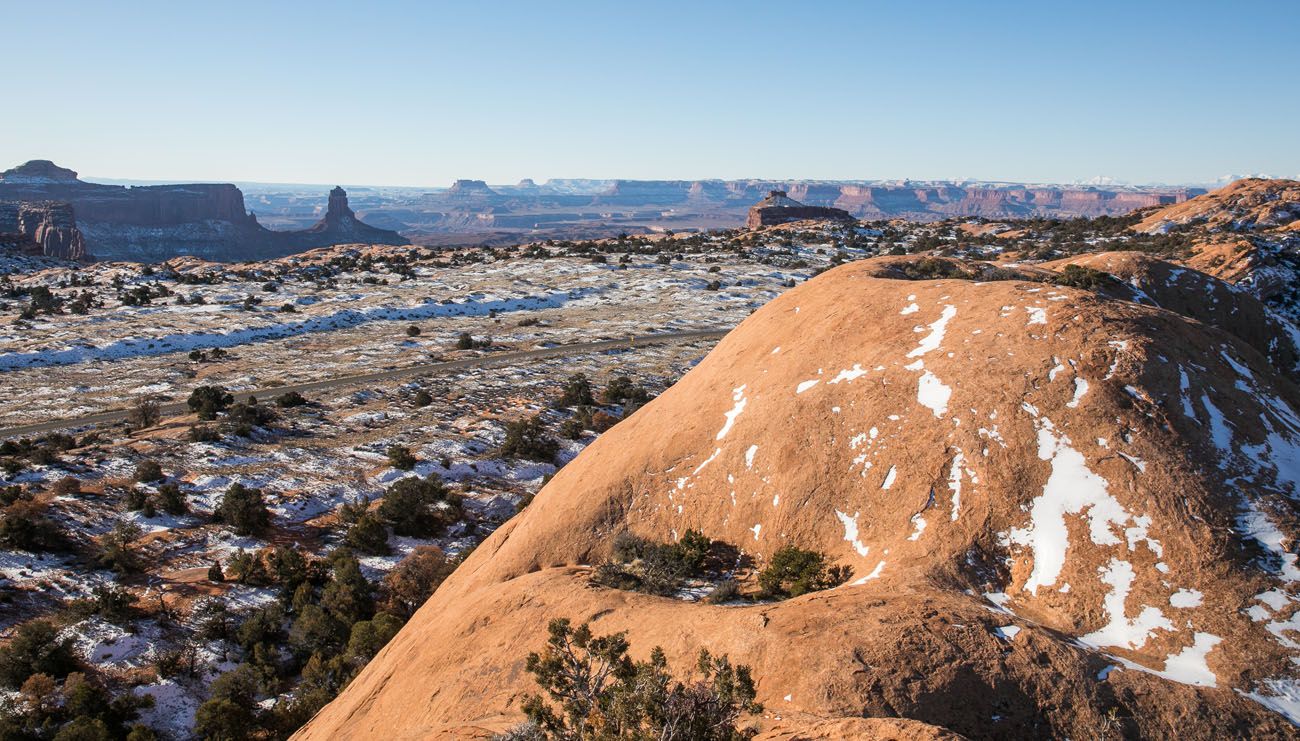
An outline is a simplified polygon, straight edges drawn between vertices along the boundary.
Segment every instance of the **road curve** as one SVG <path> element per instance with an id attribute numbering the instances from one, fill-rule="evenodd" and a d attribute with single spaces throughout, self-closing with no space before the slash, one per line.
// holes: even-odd
<path id="1" fill-rule="evenodd" d="M 637 347 L 667 342 L 672 343 L 723 338 L 730 330 L 711 329 L 635 336 L 593 342 L 568 344 L 532 350 L 508 352 L 447 361 L 422 363 L 405 367 L 369 373 L 331 378 L 299 384 L 279 386 L 233 393 L 236 400 L 242 401 L 253 395 L 277 395 L 290 392 L 309 393 L 338 387 L 424 375 L 443 373 L 461 369 L 514 363 L 518 361 L 588 353 L 627 347 Z M 130 410 L 113 410 L 83 416 L 0 429 L 0 439 L 28 436 L 55 431 L 123 421 L 127 419 Z M 159 406 L 164 416 L 186 413 L 188 409 L 185 402 L 172 402 Z"/>

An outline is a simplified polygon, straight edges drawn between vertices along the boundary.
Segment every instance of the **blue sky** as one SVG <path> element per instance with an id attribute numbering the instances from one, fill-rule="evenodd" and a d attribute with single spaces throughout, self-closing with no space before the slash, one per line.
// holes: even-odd
<path id="1" fill-rule="evenodd" d="M 1234 172 L 1300 175 L 1300 2 L 673 2 L 260 2 L 77 2 L 0 0 L 6 35 L 6 113 L 0 120 L 0 167 L 45 157 L 93 177 L 440 186 L 462 177 L 509 183 L 522 178 L 969 178 L 1060 182 L 1106 175 L 1134 182 L 1195 182 Z"/>

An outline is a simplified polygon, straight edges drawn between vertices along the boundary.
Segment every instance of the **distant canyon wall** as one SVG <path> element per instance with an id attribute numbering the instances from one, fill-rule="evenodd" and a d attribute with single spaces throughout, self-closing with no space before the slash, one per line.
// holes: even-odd
<path id="1" fill-rule="evenodd" d="M 87 258 L 84 236 L 77 226 L 72 206 L 68 203 L 44 201 L 32 202 L 0 202 L 0 243 L 9 249 L 25 254 L 47 256 L 72 260 L 82 260 Z"/>
<path id="2" fill-rule="evenodd" d="M 869 184 L 792 181 L 745 180 L 741 181 L 616 181 L 592 197 L 595 203 L 618 205 L 732 204 L 746 208 L 773 190 L 784 190 L 790 197 L 808 205 L 841 208 L 859 218 L 933 220 L 965 216 L 999 218 L 1054 217 L 1065 218 L 1125 214 L 1138 208 L 1179 203 L 1204 193 L 1205 189 L 1187 187 L 1112 189 L 1090 186 L 1028 186 L 985 184 Z"/>
<path id="3" fill-rule="evenodd" d="M 1025 185 L 992 183 L 892 182 L 836 182 L 796 180 L 689 180 L 550 180 L 540 185 L 528 179 L 514 186 L 489 186 L 481 181 L 460 180 L 450 189 L 425 193 L 403 204 L 370 205 L 372 215 L 390 214 L 412 233 L 425 228 L 435 232 L 464 233 L 494 229 L 561 229 L 602 224 L 672 228 L 705 224 L 713 228 L 745 224 L 747 210 L 771 191 L 783 191 L 806 206 L 844 209 L 856 218 L 931 221 L 957 217 L 979 217 L 993 219 L 1119 216 L 1140 208 L 1181 203 L 1206 191 L 1188 187 L 1108 187 L 1077 185 Z"/>
<path id="4" fill-rule="evenodd" d="M 191 255 L 215 261 L 260 260 L 342 243 L 408 244 L 407 240 L 394 232 L 372 227 L 357 220 L 347 205 L 346 193 L 339 189 L 332 193 L 326 217 L 309 229 L 283 232 L 266 229 L 246 209 L 243 193 L 233 184 L 193 184 L 126 187 L 82 182 L 75 172 L 46 161 L 32 161 L 0 174 L 0 201 L 16 204 L 59 202 L 75 213 L 81 239 L 75 259 L 83 259 L 88 255 L 106 260 L 159 261 L 180 255 Z M 44 253 L 62 257 L 74 250 L 71 246 Z"/>

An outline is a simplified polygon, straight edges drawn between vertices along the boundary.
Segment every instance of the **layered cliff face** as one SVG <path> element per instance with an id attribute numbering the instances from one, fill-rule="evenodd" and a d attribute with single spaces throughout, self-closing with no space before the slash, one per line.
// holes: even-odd
<path id="1" fill-rule="evenodd" d="M 749 210 L 746 224 L 748 229 L 754 229 L 796 221 L 809 220 L 854 221 L 853 217 L 846 211 L 835 208 L 808 206 L 789 197 L 784 191 L 774 190 L 765 198 Z"/>
<path id="2" fill-rule="evenodd" d="M 862 261 L 831 270 L 757 310 L 672 388 L 597 440 L 548 484 L 528 508 L 482 543 L 391 643 L 298 738 L 479 738 L 517 722 L 522 697 L 535 689 L 522 665 L 556 616 L 591 622 L 597 634 L 625 631 L 639 657 L 661 645 L 672 665 L 689 664 L 702 646 L 752 667 L 766 715 L 760 721 L 766 738 L 827 738 L 872 732 L 862 717 L 904 718 L 974 737 L 1120 737 L 1293 738 L 1300 715 L 1300 578 L 1294 550 L 1300 527 L 1300 389 L 1261 349 L 1281 340 L 1228 310 L 1202 316 L 1180 313 L 1208 291 L 1228 290 L 1207 275 L 1184 281 L 1159 261 L 1125 262 L 1128 282 L 1107 282 L 1096 291 L 1056 285 L 1057 266 L 1023 269 L 899 256 Z M 593 586 L 589 578 L 619 532 L 670 542 L 691 528 L 734 545 L 761 565 L 785 544 L 816 549 L 855 571 L 848 584 L 781 602 L 717 605 Z M 1134 282 L 1162 290 L 1161 309 Z"/>
<path id="3" fill-rule="evenodd" d="M 1196 188 L 1124 189 L 1089 186 L 1027 186 L 987 184 L 917 183 L 849 183 L 806 181 L 648 181 L 616 180 L 594 192 L 592 202 L 598 205 L 631 206 L 711 205 L 723 208 L 752 203 L 776 189 L 809 206 L 841 208 L 862 219 L 902 218 L 925 221 L 964 216 L 998 218 L 1102 216 L 1124 214 L 1138 208 L 1177 203 L 1204 192 Z M 502 194 L 496 200 L 503 204 L 519 194 Z"/>
<path id="4" fill-rule="evenodd" d="M 75 209 L 85 243 L 81 253 L 90 252 L 100 259 L 117 260 L 159 261 L 180 255 L 191 255 L 211 260 L 253 260 L 274 258 L 302 250 L 351 242 L 406 244 L 406 240 L 395 233 L 365 225 L 347 208 L 346 195 L 338 188 L 339 207 L 331 194 L 331 213 L 338 209 L 337 219 L 327 218 L 312 228 L 298 232 L 277 232 L 263 228 L 246 209 L 242 192 L 232 184 L 195 184 L 125 187 L 82 182 L 75 172 L 46 161 L 33 161 L 0 174 L 0 200 L 65 202 Z"/>
<path id="5" fill-rule="evenodd" d="M 1201 191 L 1189 189 L 1172 189 L 1167 192 L 1141 191 L 1120 191 L 1086 187 L 996 187 L 951 185 L 918 187 L 900 186 L 845 186 L 834 199 L 834 205 L 849 210 L 860 218 L 878 219 L 887 218 L 931 219 L 967 216 L 994 218 L 1062 217 L 1089 217 L 1124 214 L 1138 208 L 1180 202 Z M 802 200 L 816 202 L 826 195 L 796 196 Z"/>
<path id="6" fill-rule="evenodd" d="M 88 258 L 83 235 L 77 226 L 72 206 L 66 203 L 40 201 L 36 202 L 0 202 L 0 237 L 14 249 L 24 253 L 70 260 L 84 260 Z"/>

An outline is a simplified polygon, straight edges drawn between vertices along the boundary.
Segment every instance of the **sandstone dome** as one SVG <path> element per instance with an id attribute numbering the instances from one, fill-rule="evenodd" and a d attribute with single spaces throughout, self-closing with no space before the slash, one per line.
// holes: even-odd
<path id="1" fill-rule="evenodd" d="M 1230 227 L 1236 230 L 1296 230 L 1300 228 L 1300 182 L 1285 179 L 1245 178 L 1233 182 L 1219 189 L 1184 202 L 1153 210 L 1134 226 L 1135 231 L 1154 233 L 1166 231 L 1172 228 L 1190 225 L 1202 225 L 1210 227 Z"/>
<path id="2" fill-rule="evenodd" d="M 1053 284 L 1058 265 L 1022 269 L 898 257 L 849 263 L 794 288 L 750 316 L 671 389 L 602 436 L 555 476 L 530 506 L 487 539 L 348 688 L 299 733 L 297 738 L 465 738 L 500 732 L 520 719 L 519 702 L 536 688 L 522 664 L 555 616 L 590 621 L 597 632 L 627 631 L 636 654 L 661 645 L 676 666 L 703 647 L 751 666 L 765 712 L 762 738 L 1128 737 L 1293 738 L 1300 715 L 1300 569 L 1295 551 L 1300 522 L 1300 391 L 1267 353 L 1274 340 L 1226 312 L 1200 317 L 1179 312 L 1180 281 L 1161 281 L 1166 301 L 1140 301 L 1131 286 L 1096 291 Z M 672 541 L 690 527 L 735 545 L 762 562 L 787 543 L 820 550 L 855 572 L 845 585 L 781 602 L 721 606 L 594 587 L 588 577 L 619 532 Z M 1216 280 L 1199 274 L 1185 289 L 1204 292 Z M 1129 267 L 1148 277 L 1169 267 L 1151 262 Z"/>

